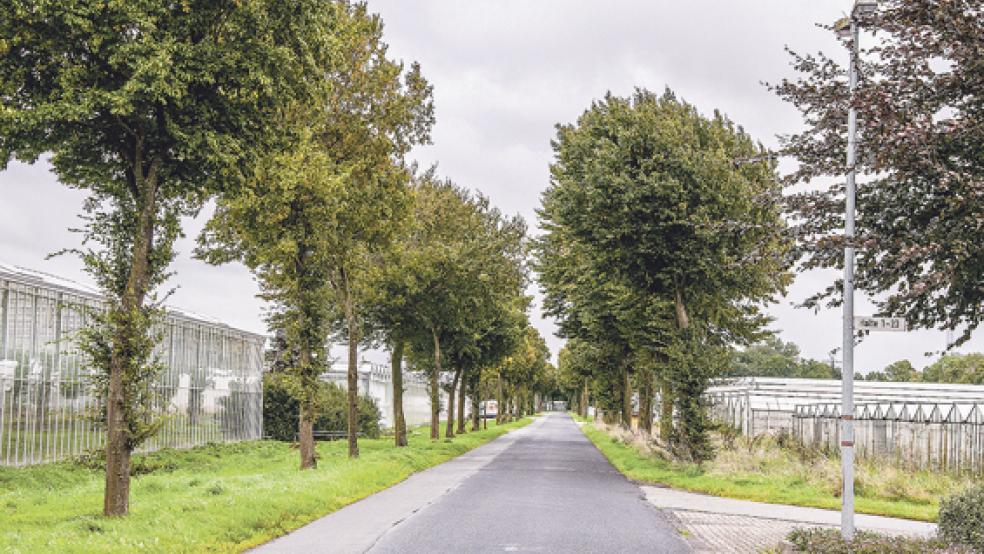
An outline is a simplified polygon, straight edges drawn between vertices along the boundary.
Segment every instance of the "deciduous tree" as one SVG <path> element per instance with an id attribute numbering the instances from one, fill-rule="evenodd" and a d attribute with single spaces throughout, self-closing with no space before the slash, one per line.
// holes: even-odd
<path id="1" fill-rule="evenodd" d="M 767 319 L 761 308 L 788 284 L 788 238 L 779 203 L 781 196 L 773 165 L 763 157 L 765 150 L 728 118 L 717 112 L 707 118 L 668 91 L 661 96 L 639 89 L 629 99 L 609 95 L 582 114 L 575 125 L 559 125 L 549 187 L 544 194 L 541 216 L 548 233 L 558 233 L 562 240 L 546 249 L 587 260 L 571 266 L 594 268 L 593 276 L 603 276 L 596 288 L 610 287 L 616 299 L 607 310 L 589 310 L 595 316 L 615 319 L 632 305 L 626 299 L 641 299 L 656 312 L 660 330 L 650 343 L 667 358 L 667 379 L 682 424 L 674 436 L 688 457 L 700 460 L 708 455 L 702 395 L 714 368 L 719 368 L 726 347 L 758 338 Z M 630 347 L 620 357 L 627 363 L 634 344 L 632 333 L 612 332 Z M 576 270 L 561 271 L 560 287 L 579 278 Z M 565 311 L 563 292 L 555 309 Z M 666 321 L 673 321 L 675 328 L 665 329 Z"/>
<path id="2" fill-rule="evenodd" d="M 82 338 L 96 368 L 105 373 L 101 395 L 106 404 L 107 472 L 104 511 L 108 516 L 128 513 L 130 454 L 153 430 L 146 391 L 155 373 L 152 355 L 160 296 L 155 292 L 166 279 L 182 217 L 196 214 L 206 199 L 215 192 L 237 190 L 252 163 L 270 147 L 270 129 L 280 105 L 310 93 L 311 57 L 331 50 L 335 10 L 331 1 L 306 0 L 290 5 L 262 0 L 235 2 L 92 2 L 77 0 L 42 2 L 10 0 L 0 12 L 0 170 L 13 158 L 33 162 L 46 152 L 61 183 L 90 193 L 83 207 L 83 262 L 106 296 L 108 308 Z"/>
<path id="3" fill-rule="evenodd" d="M 426 141 L 433 118 L 429 87 L 415 64 L 405 71 L 403 65 L 388 59 L 382 38 L 383 26 L 379 17 L 368 13 L 365 4 L 337 3 L 336 55 L 319 60 L 320 88 L 307 102 L 294 105 L 280 123 L 293 141 L 285 151 L 274 153 L 243 192 L 223 196 L 203 238 L 204 250 L 228 250 L 240 256 L 259 276 L 267 298 L 277 303 L 276 322 L 300 351 L 297 371 L 301 410 L 301 468 L 314 467 L 315 459 L 312 424 L 317 416 L 312 399 L 320 373 L 326 369 L 323 349 L 330 323 L 346 337 L 348 346 L 347 396 L 349 457 L 358 457 L 358 354 L 363 319 L 360 310 L 374 258 L 380 257 L 400 226 L 409 205 L 408 172 L 401 160 L 413 144 Z"/>
<path id="4" fill-rule="evenodd" d="M 786 179 L 806 190 L 790 196 L 790 213 L 801 239 L 802 269 L 843 267 L 843 232 L 845 156 L 848 105 L 859 111 L 859 137 L 855 287 L 872 295 L 880 313 L 904 317 L 912 328 L 964 329 L 955 342 L 965 342 L 982 321 L 984 250 L 979 237 L 984 226 L 984 158 L 984 126 L 980 125 L 984 107 L 984 8 L 978 0 L 881 0 L 878 13 L 864 23 L 865 30 L 876 34 L 862 50 L 860 87 L 853 98 L 849 97 L 846 72 L 847 53 L 804 55 L 793 53 L 792 64 L 798 76 L 775 85 L 773 90 L 802 113 L 806 130 L 784 137 L 783 151 L 797 160 L 798 167 Z M 828 300 L 832 306 L 840 303 L 842 284 L 839 280 L 807 301 L 810 307 Z M 832 186 L 817 191 L 817 179 L 837 179 Z"/>

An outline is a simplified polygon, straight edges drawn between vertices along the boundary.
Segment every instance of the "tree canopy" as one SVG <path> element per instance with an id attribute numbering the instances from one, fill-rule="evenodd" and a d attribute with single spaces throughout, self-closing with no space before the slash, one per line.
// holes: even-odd
<path id="1" fill-rule="evenodd" d="M 821 361 L 802 357 L 798 346 L 790 342 L 784 342 L 776 337 L 769 337 L 765 341 L 751 345 L 734 353 L 733 359 L 725 375 L 730 376 L 769 377 L 827 379 L 840 379 L 840 371 Z"/>
<path id="2" fill-rule="evenodd" d="M 858 93 L 849 98 L 843 55 L 792 53 L 792 64 L 799 77 L 772 86 L 775 92 L 801 112 L 806 129 L 783 139 L 783 152 L 798 161 L 798 168 L 787 177 L 787 183 L 805 185 L 808 190 L 791 195 L 789 209 L 801 241 L 802 268 L 843 267 L 843 240 L 844 184 L 838 179 L 830 188 L 815 190 L 815 178 L 838 178 L 845 175 L 846 111 L 851 104 L 859 113 L 857 209 L 857 289 L 871 294 L 881 313 L 905 317 L 911 328 L 963 328 L 956 342 L 965 342 L 984 316 L 979 308 L 984 296 L 979 284 L 984 270 L 984 255 L 979 238 L 984 220 L 980 198 L 984 176 L 984 132 L 979 122 L 984 104 L 984 11 L 976 1 L 882 0 L 877 15 L 862 23 L 876 38 L 862 50 Z M 806 302 L 839 304 L 841 285 L 838 281 Z"/>
<path id="3" fill-rule="evenodd" d="M 0 30 L 0 170 L 14 158 L 32 163 L 48 152 L 53 170 L 63 184 L 90 193 L 83 207 L 83 246 L 77 251 L 109 302 L 107 313 L 94 315 L 82 346 L 102 374 L 107 427 L 107 474 L 104 513 L 117 516 L 128 512 L 130 454 L 153 430 L 146 391 L 156 366 L 151 357 L 156 338 L 151 331 L 158 320 L 156 289 L 167 279 L 182 216 L 195 215 L 209 196 L 241 186 L 257 159 L 276 143 L 275 122 L 282 105 L 310 97 L 315 86 L 309 76 L 323 69 L 312 62 L 334 56 L 337 3 L 326 0 L 306 0 L 290 5 L 262 0 L 227 3 L 189 1 L 178 3 L 130 2 L 95 3 L 78 0 L 50 3 L 15 0 L 5 3 Z"/>
<path id="4" fill-rule="evenodd" d="M 540 216 L 544 234 L 537 244 L 537 268 L 545 297 L 545 312 L 560 318 L 562 335 L 589 341 L 606 354 L 600 359 L 613 368 L 608 373 L 612 400 L 620 405 L 624 425 L 631 419 L 631 373 L 637 372 L 646 407 L 652 394 L 654 376 L 662 382 L 663 424 L 670 426 L 670 398 L 681 417 L 677 429 L 663 428 L 690 458 L 707 457 L 706 420 L 702 396 L 711 376 L 723 367 L 728 346 L 758 340 L 768 319 L 762 309 L 788 285 L 789 239 L 778 200 L 781 196 L 773 164 L 763 155 L 765 150 L 728 118 L 717 112 L 708 118 L 669 91 L 661 95 L 639 89 L 627 99 L 608 95 L 585 111 L 575 124 L 557 126 L 550 185 L 543 195 Z"/>
<path id="5" fill-rule="evenodd" d="M 333 322 L 344 331 L 349 343 L 348 405 L 350 413 L 348 435 L 350 456 L 357 456 L 357 350 L 362 330 L 358 314 L 369 293 L 365 289 L 374 256 L 381 256 L 402 225 L 410 200 L 407 184 L 410 176 L 402 161 L 412 145 L 427 140 L 433 118 L 429 87 L 415 64 L 406 72 L 401 64 L 387 59 L 380 18 L 367 12 L 365 5 L 338 5 L 337 55 L 321 61 L 320 71 L 329 76 L 308 102 L 288 105 L 278 123 L 284 134 L 285 150 L 271 152 L 258 165 L 247 186 L 222 196 L 202 238 L 200 252 L 214 262 L 242 259 L 260 279 L 265 299 L 275 302 L 270 319 L 272 328 L 284 331 L 288 343 L 299 351 L 298 390 L 301 410 L 302 468 L 315 465 L 311 424 L 317 416 L 311 400 L 326 362 L 324 348 Z"/>

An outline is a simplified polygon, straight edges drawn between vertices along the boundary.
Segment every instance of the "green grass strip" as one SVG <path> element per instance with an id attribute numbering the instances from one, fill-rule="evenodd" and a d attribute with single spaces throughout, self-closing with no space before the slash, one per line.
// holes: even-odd
<path id="1" fill-rule="evenodd" d="M 695 464 L 674 462 L 644 454 L 635 446 L 617 439 L 604 430 L 589 423 L 582 426 L 582 431 L 617 469 L 631 480 L 643 484 L 660 485 L 687 491 L 743 500 L 839 510 L 842 504 L 836 492 L 840 487 L 837 477 L 831 478 L 830 470 L 840 462 L 834 460 L 801 464 L 794 456 L 774 449 L 754 458 L 750 455 L 730 453 L 726 462 L 712 461 L 702 467 Z M 923 473 L 908 475 L 884 465 L 872 473 L 892 476 L 891 480 L 870 479 L 870 484 L 858 483 L 856 494 L 856 511 L 862 513 L 936 522 L 939 508 L 939 497 L 931 494 L 920 496 L 907 491 L 894 490 L 901 487 L 898 482 L 929 480 L 928 489 L 940 488 L 940 495 L 963 485 L 947 475 Z M 748 459 L 735 461 L 743 455 Z"/>
<path id="2" fill-rule="evenodd" d="M 101 516 L 103 472 L 66 462 L 17 469 L 0 467 L 0 552 L 21 553 L 54 552 L 238 552 L 273 539 L 340 508 L 404 480 L 412 474 L 450 459 L 530 422 L 531 418 L 499 426 L 489 421 L 489 429 L 461 435 L 452 440 L 429 441 L 426 429 L 413 429 L 409 447 L 397 449 L 390 438 L 360 441 L 360 459 L 348 460 L 345 440 L 318 444 L 319 463 L 316 470 L 298 471 L 298 452 L 285 442 L 261 441 L 206 446 L 190 450 L 170 450 L 136 457 L 143 466 L 157 468 L 152 472 L 132 479 L 131 514 L 124 518 L 108 518 Z"/>

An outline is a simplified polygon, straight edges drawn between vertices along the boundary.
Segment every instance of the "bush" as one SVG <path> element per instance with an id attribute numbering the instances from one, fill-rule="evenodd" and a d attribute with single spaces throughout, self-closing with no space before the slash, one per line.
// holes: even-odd
<path id="1" fill-rule="evenodd" d="M 947 542 L 939 539 L 918 538 L 901 536 L 888 536 L 859 530 L 851 541 L 846 541 L 840 536 L 840 530 L 812 528 L 810 529 L 796 529 L 787 536 L 788 540 L 795 546 L 797 551 L 809 554 L 917 554 L 930 553 L 945 554 L 972 554 L 970 549 L 957 546 L 949 546 Z"/>
<path id="2" fill-rule="evenodd" d="M 939 534 L 942 539 L 954 544 L 964 544 L 979 552 L 984 552 L 984 485 L 978 485 L 962 492 L 956 493 L 944 499 L 941 503 L 939 518 Z"/>
<path id="3" fill-rule="evenodd" d="M 264 376 L 263 417 L 264 436 L 283 441 L 294 441 L 298 430 L 299 403 L 290 392 L 283 373 L 271 373 Z M 346 407 L 347 403 L 345 391 L 334 383 L 320 382 L 316 400 L 316 408 L 319 414 L 313 427 L 318 431 L 342 431 L 347 429 Z M 380 434 L 380 411 L 374 400 L 368 397 L 360 396 L 358 402 L 359 429 L 366 437 L 378 438 Z"/>

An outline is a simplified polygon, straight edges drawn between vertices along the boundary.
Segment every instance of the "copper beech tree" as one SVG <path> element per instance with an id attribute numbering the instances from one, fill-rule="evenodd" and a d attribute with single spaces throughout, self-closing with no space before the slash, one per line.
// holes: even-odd
<path id="1" fill-rule="evenodd" d="M 911 327 L 962 329 L 955 342 L 963 343 L 982 322 L 984 251 L 980 238 L 984 225 L 984 70 L 984 6 L 979 0 L 881 0 L 878 12 L 863 22 L 859 88 L 853 98 L 848 97 L 846 50 L 808 55 L 792 53 L 792 65 L 798 76 L 771 86 L 774 91 L 802 113 L 806 129 L 783 138 L 783 153 L 796 159 L 799 167 L 786 178 L 789 185 L 801 185 L 789 199 L 790 219 L 796 223 L 803 269 L 843 266 L 844 185 L 840 178 L 846 174 L 847 108 L 852 103 L 859 112 L 859 179 L 857 187 L 856 289 L 872 294 L 880 313 L 905 317 Z M 839 305 L 842 285 L 839 280 L 807 301 L 810 307 L 826 301 Z M 835 180 L 833 186 L 817 189 L 817 179 Z"/>

